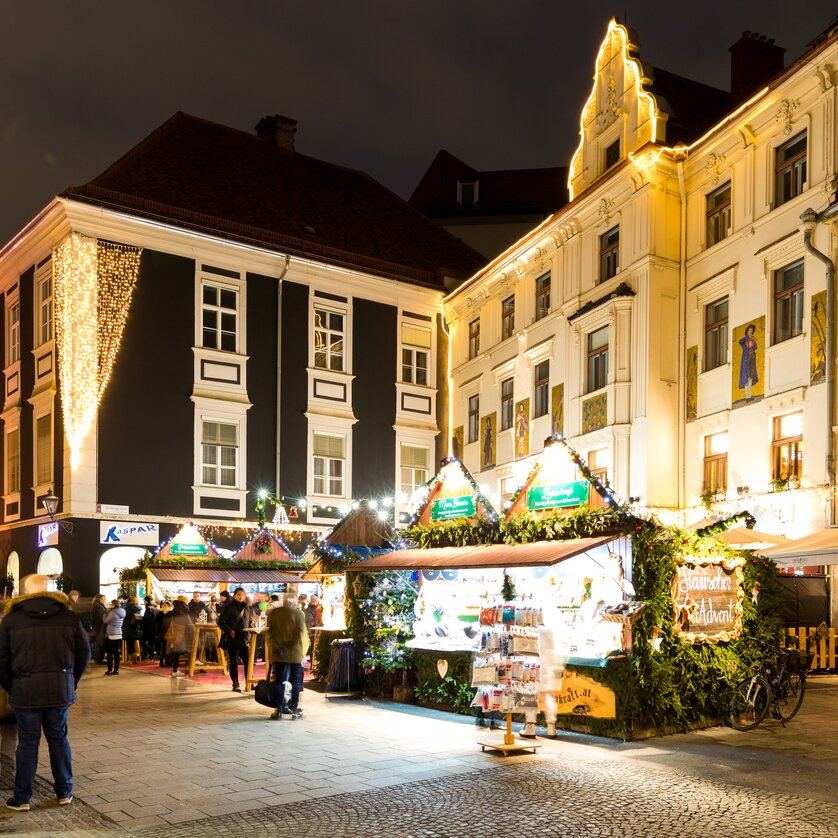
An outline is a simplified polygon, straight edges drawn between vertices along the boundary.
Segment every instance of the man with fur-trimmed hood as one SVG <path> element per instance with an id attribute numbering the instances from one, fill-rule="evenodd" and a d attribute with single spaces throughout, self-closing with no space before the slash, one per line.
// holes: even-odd
<path id="1" fill-rule="evenodd" d="M 5 617 L 0 624 L 0 685 L 8 692 L 10 705 L 14 706 L 18 729 L 14 794 L 6 803 L 7 808 L 17 811 L 28 811 L 38 762 L 38 751 L 42 728 L 48 744 L 55 793 L 60 806 L 72 803 L 72 759 L 67 733 L 68 706 L 76 701 L 76 687 L 88 663 L 90 651 L 87 635 L 67 596 L 62 593 L 48 591 L 48 576 L 33 574 L 22 579 L 23 594 L 7 602 L 4 608 Z"/>

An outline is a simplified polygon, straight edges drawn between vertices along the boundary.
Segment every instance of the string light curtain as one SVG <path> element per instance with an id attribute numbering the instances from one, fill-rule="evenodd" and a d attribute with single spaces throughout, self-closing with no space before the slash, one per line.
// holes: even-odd
<path id="1" fill-rule="evenodd" d="M 95 420 L 97 410 L 109 381 L 119 349 L 138 274 L 141 249 L 97 240 L 77 233 L 72 233 L 53 250 L 53 281 L 56 338 L 65 432 L 71 449 L 71 462 L 76 466 L 83 441 Z"/>

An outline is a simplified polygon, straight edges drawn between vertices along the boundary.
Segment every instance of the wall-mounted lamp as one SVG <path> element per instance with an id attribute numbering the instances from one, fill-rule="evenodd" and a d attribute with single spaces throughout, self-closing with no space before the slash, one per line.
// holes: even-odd
<path id="1" fill-rule="evenodd" d="M 48 493 L 43 499 L 42 504 L 52 522 L 56 523 L 70 535 L 74 534 L 74 524 L 70 521 L 56 520 L 55 515 L 58 509 L 59 499 L 50 489 Z"/>

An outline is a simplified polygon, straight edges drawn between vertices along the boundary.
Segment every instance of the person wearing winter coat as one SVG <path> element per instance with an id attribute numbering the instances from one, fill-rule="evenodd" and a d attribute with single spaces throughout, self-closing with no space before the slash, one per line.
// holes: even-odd
<path id="1" fill-rule="evenodd" d="M 119 671 L 122 641 L 122 629 L 126 614 L 125 609 L 120 605 L 118 600 L 112 600 L 110 609 L 103 618 L 107 667 L 106 675 L 118 675 Z"/>
<path id="2" fill-rule="evenodd" d="M 157 650 L 157 631 L 156 618 L 158 613 L 158 609 L 155 605 L 151 596 L 146 596 L 144 599 L 145 608 L 143 614 L 141 623 L 142 627 L 142 645 L 143 651 L 147 659 L 151 660 L 155 657 Z"/>
<path id="3" fill-rule="evenodd" d="M 164 628 L 164 622 L 167 614 L 171 612 L 173 606 L 170 601 L 166 600 L 162 602 L 155 618 L 155 632 L 156 640 L 159 650 L 159 667 L 165 667 L 168 656 L 167 644 L 165 638 L 165 632 L 168 625 L 168 620 Z"/>
<path id="4" fill-rule="evenodd" d="M 233 598 L 223 608 L 218 619 L 218 626 L 222 633 L 221 642 L 221 648 L 225 650 L 228 656 L 229 670 L 232 682 L 232 691 L 240 692 L 238 664 L 240 660 L 246 671 L 248 650 L 246 630 L 250 624 L 250 609 L 246 600 L 246 595 L 243 588 L 239 587 L 234 590 Z"/>
<path id="5" fill-rule="evenodd" d="M 5 616 L 0 624 L 0 686 L 8 692 L 10 703 L 14 706 L 18 729 L 14 791 L 6 806 L 15 811 L 28 811 L 38 763 L 38 749 L 42 729 L 48 743 L 54 790 L 59 806 L 72 803 L 72 756 L 67 734 L 68 707 L 76 700 L 76 688 L 89 661 L 90 649 L 86 631 L 70 607 L 68 598 L 63 593 L 47 591 L 49 577 L 34 573 L 22 580 L 23 595 L 8 601 L 4 608 Z"/>
<path id="6" fill-rule="evenodd" d="M 139 663 L 141 659 L 142 619 L 142 611 L 137 597 L 133 596 L 128 598 L 125 608 L 126 616 L 123 625 L 123 639 L 126 643 L 126 662 L 132 657 L 134 663 Z"/>
<path id="7" fill-rule="evenodd" d="M 277 709 L 271 718 L 278 719 L 282 715 L 289 715 L 293 720 L 303 717 L 298 705 L 303 682 L 303 661 L 309 645 L 309 636 L 306 626 L 305 612 L 296 607 L 292 594 L 286 594 L 284 605 L 278 608 L 270 609 L 268 613 L 267 641 L 270 645 L 270 659 L 275 668 L 274 673 L 275 694 L 277 699 Z M 281 692 L 286 681 L 291 683 L 291 698 L 285 707 Z"/>
<path id="8" fill-rule="evenodd" d="M 93 656 L 95 663 L 100 664 L 104 663 L 105 650 L 104 617 L 108 610 L 106 603 L 106 598 L 104 594 L 100 594 L 95 597 L 90 610 L 91 633 L 93 637 Z"/>
<path id="9" fill-rule="evenodd" d="M 164 615 L 162 623 L 167 652 L 171 655 L 172 671 L 172 677 L 176 677 L 186 673 L 179 672 L 180 657 L 190 654 L 195 628 L 189 613 L 188 602 L 185 597 L 179 596 L 173 604 L 172 610 Z"/>

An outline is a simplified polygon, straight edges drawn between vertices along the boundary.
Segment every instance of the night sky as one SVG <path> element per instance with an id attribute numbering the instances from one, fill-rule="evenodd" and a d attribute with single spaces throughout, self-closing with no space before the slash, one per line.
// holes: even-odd
<path id="1" fill-rule="evenodd" d="M 836 17 L 836 4 L 815 0 L 795 4 L 754 0 L 732 3 L 620 2 L 616 4 L 531 0 L 387 0 L 340 0 L 212 2 L 208 0 L 39 0 L 3 0 L 0 6 L 0 186 L 0 246 L 60 191 L 93 178 L 177 110 L 249 131 L 264 114 L 281 113 L 298 120 L 297 148 L 300 152 L 367 172 L 406 198 L 441 147 L 480 170 L 567 165 L 577 140 L 579 110 L 589 94 L 596 51 L 612 14 L 621 17 L 639 33 L 643 61 L 715 86 L 729 88 L 729 48 L 747 28 L 767 35 L 786 48 L 787 65 Z"/>

